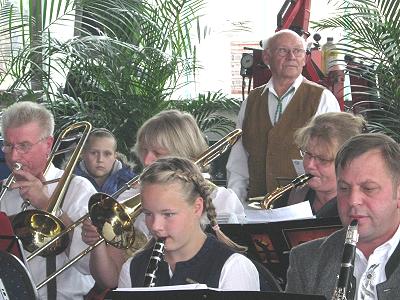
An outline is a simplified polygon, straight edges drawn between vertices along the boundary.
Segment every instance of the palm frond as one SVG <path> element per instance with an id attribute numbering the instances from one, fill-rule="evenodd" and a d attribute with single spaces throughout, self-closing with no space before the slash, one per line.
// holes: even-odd
<path id="1" fill-rule="evenodd" d="M 400 124 L 397 120 L 400 110 L 400 9 L 400 0 L 345 0 L 337 7 L 338 15 L 314 23 L 315 29 L 325 29 L 344 28 L 345 37 L 338 44 L 338 51 L 344 55 L 347 60 L 340 63 L 347 66 L 345 71 L 357 78 L 361 78 L 366 84 L 362 86 L 352 86 L 352 95 L 365 100 L 354 105 L 353 110 L 366 115 L 370 131 L 380 131 L 388 134 L 400 142 L 400 136 L 397 129 Z"/>
<path id="2" fill-rule="evenodd" d="M 160 111 L 175 104 L 181 109 L 192 113 L 205 133 L 224 134 L 234 126 L 233 119 L 239 108 L 239 103 L 219 92 L 200 95 L 198 99 L 183 101 L 172 101 L 171 97 L 176 90 L 195 80 L 194 76 L 198 67 L 195 46 L 192 35 L 199 26 L 199 21 L 206 0 L 37 0 L 40 6 L 15 7 L 4 0 L 0 0 L 0 68 L 0 84 L 12 78 L 13 82 L 7 92 L 24 90 L 24 97 L 35 97 L 46 104 L 54 113 L 58 129 L 74 121 L 88 120 L 96 127 L 108 127 L 118 138 L 120 151 L 128 155 L 134 143 L 137 129 L 149 118 Z M 53 30 L 54 26 L 70 26 L 74 23 L 74 36 L 65 40 L 58 37 Z"/>

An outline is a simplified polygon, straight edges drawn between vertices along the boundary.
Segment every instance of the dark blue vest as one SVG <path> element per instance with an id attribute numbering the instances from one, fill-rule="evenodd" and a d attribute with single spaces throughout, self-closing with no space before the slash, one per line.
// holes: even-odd
<path id="1" fill-rule="evenodd" d="M 160 262 L 157 273 L 156 286 L 177 285 L 189 284 L 194 282 L 206 284 L 209 287 L 218 288 L 221 271 L 226 261 L 234 252 L 234 251 L 224 244 L 216 239 L 214 236 L 208 235 L 204 244 L 197 254 L 190 260 L 176 263 L 175 270 L 172 278 L 169 277 L 169 273 L 168 264 L 164 261 Z M 130 271 L 132 287 L 143 287 L 144 277 L 152 250 L 151 248 L 137 254 L 132 260 L 130 267 Z"/>

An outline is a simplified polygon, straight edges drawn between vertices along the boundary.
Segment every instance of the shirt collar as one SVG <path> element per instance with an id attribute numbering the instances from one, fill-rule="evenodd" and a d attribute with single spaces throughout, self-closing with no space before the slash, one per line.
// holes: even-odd
<path id="1" fill-rule="evenodd" d="M 390 257 L 398 245 L 400 241 L 400 226 L 399 226 L 396 231 L 392 238 L 382 245 L 377 248 L 378 249 L 381 247 L 388 247 L 388 257 Z M 388 246 L 385 246 L 386 245 Z"/>
<path id="2" fill-rule="evenodd" d="M 376 253 L 382 253 L 382 255 L 387 252 L 387 259 L 391 256 L 398 245 L 400 241 L 400 226 L 399 226 L 396 231 L 392 238 L 381 245 L 377 247 L 371 255 L 375 254 Z M 365 260 L 367 260 L 361 251 L 358 248 L 356 252 L 358 256 L 359 256 Z"/>
<path id="3" fill-rule="evenodd" d="M 289 91 L 291 87 L 294 87 L 294 92 L 296 92 L 298 87 L 300 86 L 303 81 L 304 77 L 300 74 L 293 83 L 288 89 Z M 272 81 L 272 76 L 265 86 L 261 94 L 262 96 L 267 90 L 267 89 L 271 90 L 275 95 L 276 93 L 274 89 Z"/>

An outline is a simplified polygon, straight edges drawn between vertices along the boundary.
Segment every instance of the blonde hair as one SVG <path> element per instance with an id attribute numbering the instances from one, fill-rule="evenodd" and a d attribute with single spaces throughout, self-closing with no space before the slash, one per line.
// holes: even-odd
<path id="1" fill-rule="evenodd" d="M 175 110 L 167 110 L 159 113 L 145 122 L 138 131 L 137 136 L 136 143 L 134 147 L 134 151 L 142 163 L 145 155 L 145 150 L 151 148 L 161 148 L 166 149 L 169 153 L 169 155 L 183 157 L 193 160 L 197 159 L 207 148 L 207 143 L 194 118 L 191 114 Z"/>
<path id="2" fill-rule="evenodd" d="M 226 236 L 220 229 L 217 221 L 215 208 L 212 202 L 211 194 L 213 190 L 213 188 L 207 180 L 203 176 L 199 168 L 191 161 L 185 158 L 170 157 L 159 159 L 155 162 L 146 168 L 140 176 L 140 185 L 142 190 L 147 184 L 168 184 L 179 183 L 181 188 L 181 193 L 188 204 L 193 205 L 196 199 L 200 196 L 204 200 L 203 214 L 206 214 L 214 231 L 218 239 L 234 249 L 241 252 L 246 251 L 247 249 L 235 243 Z"/>
<path id="3" fill-rule="evenodd" d="M 363 129 L 366 123 L 363 117 L 354 115 L 346 112 L 329 112 L 314 117 L 303 127 L 297 130 L 294 134 L 294 138 L 295 142 L 299 148 L 304 149 L 312 138 L 316 138 L 321 146 L 326 146 L 327 154 L 334 158 L 336 157 L 336 154 L 340 147 L 350 138 L 362 132 Z"/>
<path id="4" fill-rule="evenodd" d="M 37 123 L 42 130 L 43 138 L 48 137 L 53 135 L 54 129 L 54 118 L 51 112 L 47 108 L 40 104 L 34 102 L 28 101 L 24 101 L 15 103 L 10 106 L 3 112 L 2 119 L 2 127 L 1 127 L 3 138 L 5 134 L 5 131 L 9 128 L 14 128 L 22 126 L 33 122 Z"/>

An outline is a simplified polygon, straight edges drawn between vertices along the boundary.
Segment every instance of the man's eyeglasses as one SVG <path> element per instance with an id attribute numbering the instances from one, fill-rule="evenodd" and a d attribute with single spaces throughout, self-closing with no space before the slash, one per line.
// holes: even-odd
<path id="1" fill-rule="evenodd" d="M 4 153 L 11 153 L 14 148 L 18 153 L 25 154 L 29 152 L 32 148 L 34 146 L 38 144 L 46 138 L 41 138 L 35 143 L 26 142 L 15 144 L 15 145 L 4 142 L 3 146 L 1 148 Z"/>
<path id="2" fill-rule="evenodd" d="M 301 157 L 305 160 L 309 160 L 314 159 L 316 163 L 320 164 L 321 165 L 327 165 L 333 162 L 335 160 L 333 159 L 329 159 L 323 158 L 317 155 L 314 155 L 309 152 L 302 149 L 300 149 L 300 153 Z"/>
<path id="3" fill-rule="evenodd" d="M 288 48 L 280 47 L 276 49 L 275 50 L 278 56 L 284 57 L 290 54 L 291 52 L 296 57 L 300 57 L 304 55 L 305 51 L 304 49 L 300 48 L 294 48 L 290 49 Z"/>

